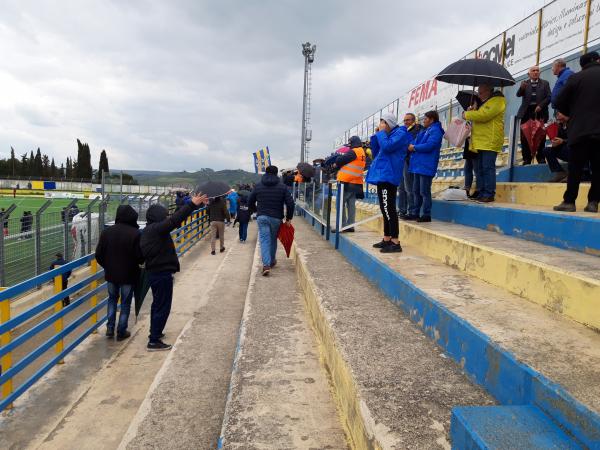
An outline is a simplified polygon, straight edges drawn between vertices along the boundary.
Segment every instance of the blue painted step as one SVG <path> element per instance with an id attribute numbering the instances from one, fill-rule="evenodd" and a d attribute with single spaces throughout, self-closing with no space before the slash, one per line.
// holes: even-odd
<path id="1" fill-rule="evenodd" d="M 453 408 L 451 420 L 451 432 L 452 448 L 456 450 L 547 450 L 554 449 L 559 450 L 582 449 L 583 447 L 561 429 L 536 406 L 505 406 L 457 407 Z"/>
<path id="2" fill-rule="evenodd" d="M 506 206 L 495 206 L 479 204 L 474 202 L 452 202 L 440 200 L 433 200 L 432 216 L 434 219 L 497 232 L 507 235 L 538 242 L 550 246 L 577 251 L 594 255 L 600 255 L 600 221 L 597 214 L 591 214 L 587 217 L 542 211 L 513 208 Z"/>

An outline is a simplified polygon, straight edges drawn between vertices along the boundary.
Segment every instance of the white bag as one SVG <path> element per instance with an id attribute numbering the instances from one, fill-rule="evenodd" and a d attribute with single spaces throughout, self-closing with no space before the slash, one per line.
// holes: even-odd
<path id="1" fill-rule="evenodd" d="M 448 188 L 440 193 L 437 198 L 448 201 L 464 201 L 468 200 L 467 194 L 465 190 L 463 189 L 452 188 Z"/>
<path id="2" fill-rule="evenodd" d="M 466 140 L 470 135 L 471 131 L 471 126 L 468 122 L 461 118 L 456 117 L 452 119 L 448 127 L 444 136 L 452 146 L 460 148 L 463 147 Z"/>

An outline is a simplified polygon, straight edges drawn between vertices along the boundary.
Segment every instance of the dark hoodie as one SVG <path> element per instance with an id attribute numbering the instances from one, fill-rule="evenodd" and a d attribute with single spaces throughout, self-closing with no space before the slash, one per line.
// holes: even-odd
<path id="1" fill-rule="evenodd" d="M 95 255 L 98 262 L 104 269 L 106 281 L 116 284 L 133 284 L 137 283 L 140 271 L 139 266 L 143 261 L 140 248 L 140 231 L 137 223 L 138 213 L 129 205 L 120 205 L 117 210 L 115 224 L 109 227 L 102 232 L 97 246 Z"/>
<path id="2" fill-rule="evenodd" d="M 147 223 L 142 233 L 140 243 L 141 251 L 146 263 L 145 267 L 148 272 L 168 272 L 172 273 L 180 271 L 180 267 L 174 243 L 169 233 L 177 228 L 193 211 L 192 205 L 186 204 L 169 216 L 167 209 L 160 205 L 154 204 L 148 210 L 146 215 Z"/>
<path id="3" fill-rule="evenodd" d="M 284 203 L 286 207 L 285 217 L 289 220 L 293 219 L 294 206 L 294 202 L 290 193 L 286 186 L 282 183 L 277 175 L 266 173 L 262 178 L 260 183 L 256 185 L 249 197 L 248 204 L 251 211 L 256 211 L 258 217 L 263 215 L 279 219 L 283 219 L 284 215 Z"/>

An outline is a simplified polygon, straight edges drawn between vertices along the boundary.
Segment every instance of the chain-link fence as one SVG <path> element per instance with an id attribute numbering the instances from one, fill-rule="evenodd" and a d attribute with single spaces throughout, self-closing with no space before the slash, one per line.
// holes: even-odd
<path id="1" fill-rule="evenodd" d="M 144 222 L 148 208 L 153 204 L 158 203 L 168 208 L 172 205 L 172 197 L 167 195 L 113 195 L 107 195 L 104 200 L 99 198 L 91 200 L 83 199 L 69 200 L 67 204 L 62 200 L 35 199 L 37 203 L 30 199 L 26 205 L 14 203 L 0 212 L 0 220 L 3 226 L 3 232 L 0 236 L 0 287 L 9 287 L 47 271 L 58 258 L 59 253 L 67 262 L 81 257 L 95 250 L 100 233 L 105 226 L 114 223 L 118 206 L 122 204 L 130 204 L 138 213 L 139 221 Z"/>

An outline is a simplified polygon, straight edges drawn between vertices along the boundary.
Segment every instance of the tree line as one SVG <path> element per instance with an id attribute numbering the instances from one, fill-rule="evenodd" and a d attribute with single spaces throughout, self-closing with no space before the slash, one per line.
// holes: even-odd
<path id="1" fill-rule="evenodd" d="M 45 179 L 76 179 L 100 182 L 104 171 L 110 177 L 108 158 L 105 150 L 101 150 L 97 170 L 93 169 L 91 161 L 91 152 L 88 144 L 77 139 L 77 158 L 67 157 L 65 162 L 57 165 L 54 158 L 42 153 L 39 146 L 36 152 L 25 153 L 17 157 L 15 150 L 11 147 L 10 158 L 0 158 L 0 177 L 8 178 L 12 177 Z M 123 184 L 137 184 L 133 177 L 127 174 L 123 174 Z M 121 175 L 115 175 L 110 178 L 119 178 Z"/>

